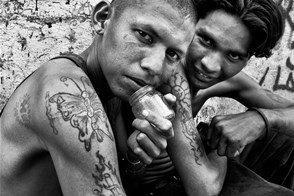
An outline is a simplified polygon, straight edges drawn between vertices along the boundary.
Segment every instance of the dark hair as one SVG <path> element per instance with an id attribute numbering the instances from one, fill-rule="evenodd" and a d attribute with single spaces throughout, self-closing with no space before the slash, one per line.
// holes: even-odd
<path id="1" fill-rule="evenodd" d="M 172 7 L 177 8 L 184 17 L 188 17 L 192 19 L 195 23 L 196 22 L 196 17 L 197 19 L 195 7 L 196 3 L 195 0 L 164 0 L 164 1 L 172 6 Z M 144 5 L 144 4 L 148 3 L 149 0 L 114 0 L 111 2 L 111 6 L 115 8 L 115 12 L 119 13 L 116 15 L 119 16 L 122 11 L 126 8 L 132 7 L 140 5 Z"/>
<path id="2" fill-rule="evenodd" d="M 271 55 L 271 51 L 275 46 L 283 34 L 284 30 L 284 21 L 281 12 L 278 5 L 272 0 L 199 0 L 196 6 L 198 17 L 199 19 L 204 18 L 210 13 L 217 10 L 222 10 L 228 13 L 238 17 L 249 30 L 252 36 L 253 40 L 250 48 L 248 52 L 250 56 L 263 57 L 268 57 Z"/>

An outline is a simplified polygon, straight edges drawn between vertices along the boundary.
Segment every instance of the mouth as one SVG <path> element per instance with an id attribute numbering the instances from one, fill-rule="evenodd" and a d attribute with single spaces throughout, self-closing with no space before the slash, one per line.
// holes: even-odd
<path id="1" fill-rule="evenodd" d="M 152 86 L 150 83 L 146 82 L 143 80 L 137 78 L 129 77 L 130 80 L 134 87 L 134 89 L 137 89 L 138 91 L 138 89 L 143 87 L 144 86 L 148 85 Z"/>
<path id="2" fill-rule="evenodd" d="M 199 69 L 195 69 L 195 72 L 194 72 L 198 79 L 204 82 L 211 82 L 209 81 L 213 80 L 213 78 L 200 71 Z"/>

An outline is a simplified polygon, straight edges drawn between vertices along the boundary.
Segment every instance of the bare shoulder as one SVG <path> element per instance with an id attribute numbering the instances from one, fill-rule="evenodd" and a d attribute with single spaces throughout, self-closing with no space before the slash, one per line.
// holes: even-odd
<path id="1" fill-rule="evenodd" d="M 80 83 L 81 79 L 88 82 L 86 76 L 81 69 L 76 66 L 73 62 L 65 59 L 61 59 L 59 60 L 53 60 L 45 63 L 36 70 L 18 86 L 9 99 L 3 111 L 1 119 L 2 125 L 8 130 L 14 130 L 6 132 L 18 132 L 15 130 L 22 130 L 25 132 L 32 134 L 41 132 L 35 130 L 46 130 L 48 119 L 46 115 L 46 96 L 50 93 L 66 92 L 69 94 L 74 94 L 78 91 L 71 85 L 66 86 L 66 80 L 76 81 L 76 84 Z"/>
<path id="2" fill-rule="evenodd" d="M 35 116 L 35 119 L 40 122 L 44 121 L 44 125 L 49 122 L 51 131 L 55 134 L 59 134 L 61 130 L 65 133 L 69 130 L 75 129 L 78 133 L 78 138 L 84 145 L 87 152 L 91 150 L 92 139 L 95 138 L 98 142 L 102 142 L 105 137 L 113 141 L 113 137 L 106 113 L 100 100 L 92 85 L 90 80 L 84 72 L 70 61 L 63 59 L 58 59 L 46 64 L 38 70 L 40 73 L 36 72 L 39 82 L 36 86 L 37 92 L 35 92 L 37 105 L 39 106 L 34 114 L 42 113 L 41 115 Z"/>

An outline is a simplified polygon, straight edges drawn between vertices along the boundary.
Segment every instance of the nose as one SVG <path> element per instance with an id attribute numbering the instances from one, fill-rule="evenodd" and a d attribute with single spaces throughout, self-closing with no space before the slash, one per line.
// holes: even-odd
<path id="1" fill-rule="evenodd" d="M 202 67 L 205 72 L 210 73 L 219 73 L 221 71 L 221 67 L 223 62 L 222 55 L 220 53 L 216 52 L 211 52 L 207 54 L 201 59 L 201 61 Z"/>
<path id="2" fill-rule="evenodd" d="M 149 74 L 154 75 L 162 75 L 164 69 L 163 69 L 165 61 L 165 50 L 163 49 L 151 49 L 148 51 L 146 51 L 144 56 L 141 60 L 141 67 L 149 72 Z"/>

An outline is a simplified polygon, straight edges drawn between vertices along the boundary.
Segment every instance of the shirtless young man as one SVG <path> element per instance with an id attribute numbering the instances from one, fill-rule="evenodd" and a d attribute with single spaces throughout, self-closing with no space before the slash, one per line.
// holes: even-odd
<path id="1" fill-rule="evenodd" d="M 76 55 L 58 58 L 51 60 L 40 67 L 21 84 L 12 95 L 1 113 L 0 124 L 1 156 L 0 177 L 0 195 L 26 195 L 31 196 L 38 195 L 84 195 L 126 195 L 121 182 L 117 156 L 116 133 L 109 123 L 106 104 L 114 95 L 126 101 L 129 96 L 142 86 L 148 84 L 157 87 L 167 80 L 184 57 L 194 34 L 195 20 L 195 14 L 194 7 L 191 1 L 163 0 L 115 0 L 110 4 L 105 1 L 99 2 L 93 11 L 92 19 L 93 25 L 97 34 L 90 47 L 79 56 Z M 141 129 L 158 129 L 166 135 L 157 134 L 158 142 L 166 143 L 167 138 L 173 135 L 173 130 L 170 121 L 150 112 L 145 120 L 138 121 L 145 124 Z"/>
<path id="2" fill-rule="evenodd" d="M 193 92 L 192 107 L 195 116 L 208 98 L 216 96 L 233 98 L 249 108 L 256 107 L 240 114 L 217 116 L 213 118 L 206 134 L 207 143 L 212 149 L 216 149 L 219 155 L 224 155 L 231 157 L 241 154 L 240 161 L 267 180 L 294 190 L 294 157 L 294 101 L 283 98 L 262 88 L 246 74 L 241 71 L 246 65 L 251 56 L 262 57 L 269 57 L 273 48 L 282 35 L 284 30 L 283 18 L 277 4 L 270 0 L 253 1 L 237 0 L 201 0 L 196 7 L 199 18 L 194 39 L 190 46 L 187 61 L 187 76 Z M 244 153 L 240 152 L 245 148 Z"/>

